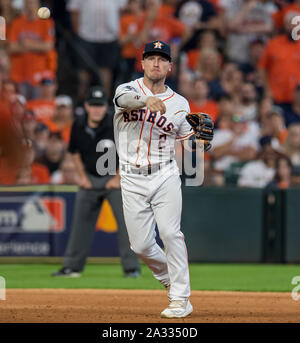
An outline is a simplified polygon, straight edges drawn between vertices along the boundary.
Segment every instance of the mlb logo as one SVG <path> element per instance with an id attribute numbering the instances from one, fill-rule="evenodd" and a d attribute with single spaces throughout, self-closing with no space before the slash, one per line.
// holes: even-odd
<path id="1" fill-rule="evenodd" d="M 30 233 L 37 232 L 41 233 L 46 232 L 62 232 L 65 228 L 65 215 L 66 217 L 65 199 L 58 197 L 42 197 L 39 195 L 35 195 L 32 197 L 21 196 L 4 197 L 0 198 L 0 233 L 26 232 Z"/>
<path id="2" fill-rule="evenodd" d="M 56 199 L 50 198 L 42 198 L 41 200 L 45 208 L 48 212 L 48 214 L 52 217 L 53 223 L 52 228 L 51 226 L 51 231 L 60 232 L 64 230 L 65 224 L 65 203 L 63 199 L 57 198 Z"/>
<path id="3" fill-rule="evenodd" d="M 21 227 L 25 231 L 40 231 L 61 232 L 64 230 L 65 224 L 65 204 L 64 200 L 60 198 L 50 197 L 40 197 L 37 202 L 29 202 L 24 205 L 23 210 L 23 218 Z"/>

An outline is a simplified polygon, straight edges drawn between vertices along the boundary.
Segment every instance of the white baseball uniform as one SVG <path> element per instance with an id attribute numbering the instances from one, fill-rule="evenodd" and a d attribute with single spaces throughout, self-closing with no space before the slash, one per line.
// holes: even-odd
<path id="1" fill-rule="evenodd" d="M 164 93 L 154 95 L 143 83 L 143 78 L 121 85 L 117 88 L 114 100 L 115 105 L 114 128 L 115 140 L 120 162 L 121 186 L 125 220 L 132 249 L 148 266 L 156 279 L 166 286 L 171 285 L 169 295 L 172 300 L 184 300 L 190 296 L 190 283 L 186 248 L 180 226 L 182 205 L 181 184 L 178 167 L 174 158 L 176 140 L 188 139 L 193 133 L 191 126 L 186 122 L 184 110 L 189 112 L 189 105 L 186 99 L 167 87 Z M 145 107 L 137 106 L 133 108 L 126 104 L 119 105 L 125 93 L 136 94 L 136 100 L 141 97 L 154 96 L 160 98 L 166 106 L 166 114 L 153 113 Z M 165 248 L 165 253 L 155 241 L 155 227 L 156 223 Z"/>

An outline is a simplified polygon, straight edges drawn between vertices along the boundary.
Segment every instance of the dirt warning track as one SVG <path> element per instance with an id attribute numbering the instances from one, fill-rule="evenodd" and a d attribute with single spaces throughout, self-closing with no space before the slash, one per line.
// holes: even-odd
<path id="1" fill-rule="evenodd" d="M 167 322 L 200 323 L 277 323 L 300 322 L 300 302 L 293 300 L 290 293 L 229 292 L 207 291 L 192 291 L 191 301 L 194 308 L 192 315 L 183 319 L 160 319 L 160 313 L 168 304 L 166 293 L 160 290 L 122 290 L 70 289 L 8 289 L 6 293 L 6 301 L 0 301 L 0 323 L 162 323 Z"/>

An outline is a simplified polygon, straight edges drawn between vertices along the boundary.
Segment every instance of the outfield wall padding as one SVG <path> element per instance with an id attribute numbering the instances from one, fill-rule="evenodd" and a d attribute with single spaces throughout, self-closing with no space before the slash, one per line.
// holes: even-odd
<path id="1" fill-rule="evenodd" d="M 183 199 L 182 230 L 185 236 L 190 261 L 205 262 L 261 262 L 263 244 L 262 240 L 263 210 L 263 191 L 259 189 L 223 188 L 183 187 Z"/>
<path id="2" fill-rule="evenodd" d="M 285 194 L 285 207 L 284 211 L 285 217 L 285 227 L 284 244 L 284 248 L 285 262 L 294 263 L 300 263 L 300 189 L 288 189 Z"/>

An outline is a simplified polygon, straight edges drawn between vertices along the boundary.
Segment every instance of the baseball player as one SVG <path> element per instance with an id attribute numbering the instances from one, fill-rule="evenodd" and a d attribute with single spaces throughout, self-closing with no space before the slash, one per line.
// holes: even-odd
<path id="1" fill-rule="evenodd" d="M 178 167 L 174 159 L 174 146 L 176 141 L 188 139 L 194 135 L 194 130 L 186 119 L 186 113 L 190 111 L 188 101 L 165 85 L 165 79 L 172 66 L 170 50 L 169 45 L 161 41 L 156 41 L 146 44 L 143 55 L 142 64 L 145 76 L 131 82 L 120 85 L 116 90 L 114 101 L 115 106 L 114 127 L 115 139 L 120 160 L 121 186 L 125 221 L 132 250 L 148 265 L 157 280 L 167 288 L 170 305 L 161 313 L 161 317 L 168 318 L 183 318 L 192 313 L 193 308 L 189 299 L 190 295 L 190 283 L 187 252 L 183 234 L 180 226 L 182 205 L 181 182 Z M 164 252 L 155 241 L 155 229 L 156 223 L 165 248 Z"/>

